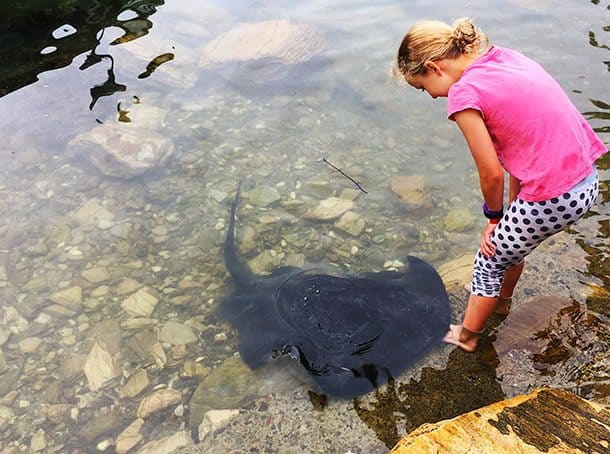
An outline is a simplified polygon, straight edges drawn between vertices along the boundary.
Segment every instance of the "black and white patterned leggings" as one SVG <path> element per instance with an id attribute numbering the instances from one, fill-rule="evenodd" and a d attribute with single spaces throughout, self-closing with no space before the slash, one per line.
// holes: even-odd
<path id="1" fill-rule="evenodd" d="M 517 198 L 509 206 L 504 215 L 492 233 L 491 240 L 496 246 L 495 254 L 491 257 L 484 256 L 479 249 L 475 257 L 473 277 L 471 285 L 471 292 L 476 295 L 486 297 L 498 297 L 503 283 L 505 273 L 507 269 L 518 264 L 538 246 L 542 241 L 572 224 L 582 217 L 595 201 L 598 195 L 598 177 L 595 170 L 590 176 L 580 182 L 569 191 L 560 196 L 543 201 L 535 202 L 528 202 Z"/>

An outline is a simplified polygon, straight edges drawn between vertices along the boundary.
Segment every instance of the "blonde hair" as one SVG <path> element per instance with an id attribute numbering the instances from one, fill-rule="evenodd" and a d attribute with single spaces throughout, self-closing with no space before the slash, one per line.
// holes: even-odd
<path id="1" fill-rule="evenodd" d="M 488 44 L 487 36 L 478 29 L 469 18 L 456 19 L 452 25 L 439 21 L 426 20 L 418 22 L 410 28 L 400 45 L 396 62 L 398 71 L 404 77 L 425 73 L 424 63 L 428 60 L 432 61 L 445 58 L 453 59 L 461 55 L 480 51 L 482 47 L 486 48 Z"/>

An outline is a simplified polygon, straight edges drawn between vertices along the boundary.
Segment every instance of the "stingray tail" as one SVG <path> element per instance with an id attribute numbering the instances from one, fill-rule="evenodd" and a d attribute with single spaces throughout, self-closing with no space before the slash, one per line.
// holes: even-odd
<path id="1" fill-rule="evenodd" d="M 237 285 L 242 286 L 249 286 L 254 280 L 254 275 L 248 266 L 248 265 L 241 261 L 238 255 L 234 240 L 235 236 L 234 232 L 235 226 L 235 213 L 239 201 L 241 186 L 241 180 L 238 184 L 236 194 L 231 206 L 230 216 L 228 228 L 224 246 L 224 258 L 226 266 Z"/>

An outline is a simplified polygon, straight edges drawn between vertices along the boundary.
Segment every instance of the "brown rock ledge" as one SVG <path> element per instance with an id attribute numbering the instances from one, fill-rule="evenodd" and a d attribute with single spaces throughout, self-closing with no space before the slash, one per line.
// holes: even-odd
<path id="1" fill-rule="evenodd" d="M 392 450 L 390 454 L 425 453 L 492 453 L 536 453 L 540 452 L 561 453 L 610 453 L 610 410 L 602 406 L 583 399 L 570 392 L 558 389 L 542 388 L 530 393 L 492 404 L 451 419 L 432 424 L 424 424 L 403 438 Z"/>

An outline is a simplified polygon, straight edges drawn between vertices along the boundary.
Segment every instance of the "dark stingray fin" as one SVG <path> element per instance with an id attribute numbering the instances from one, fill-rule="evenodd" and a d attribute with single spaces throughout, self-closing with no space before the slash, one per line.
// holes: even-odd
<path id="1" fill-rule="evenodd" d="M 235 197 L 231 205 L 229 224 L 224 246 L 224 256 L 225 264 L 237 286 L 244 287 L 250 286 L 256 281 L 256 277 L 252 272 L 246 263 L 241 261 L 236 248 L 234 239 L 235 221 L 235 213 L 239 201 L 241 185 L 241 180 L 238 185 Z"/>
<path id="2" fill-rule="evenodd" d="M 333 368 L 336 370 L 329 370 L 327 374 L 321 375 L 311 375 L 315 383 L 326 393 L 336 398 L 343 399 L 352 398 L 366 393 L 384 384 L 393 379 L 388 369 L 371 364 L 363 364 L 356 368 Z"/>
<path id="3" fill-rule="evenodd" d="M 447 299 L 447 293 L 443 282 L 436 270 L 428 263 L 414 256 L 407 256 L 408 266 L 404 279 L 406 284 L 412 291 L 433 297 Z"/>

